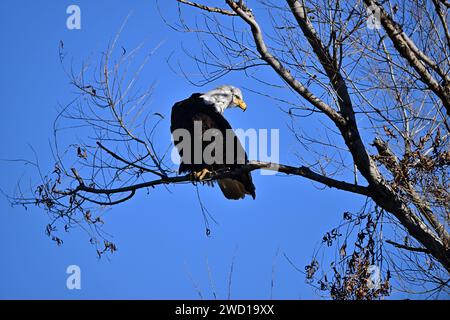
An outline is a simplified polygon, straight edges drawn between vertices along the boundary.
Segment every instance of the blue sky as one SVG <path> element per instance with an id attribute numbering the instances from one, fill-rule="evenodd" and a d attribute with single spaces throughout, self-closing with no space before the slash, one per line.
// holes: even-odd
<path id="1" fill-rule="evenodd" d="M 186 185 L 155 189 L 149 194 L 143 191 L 130 201 L 111 209 L 105 216 L 105 230 L 113 236 L 119 250 L 107 259 L 98 259 L 82 231 L 74 231 L 64 236 L 64 244 L 58 248 L 43 232 L 49 219 L 41 209 L 31 207 L 27 210 L 17 207 L 12 208 L 4 198 L 0 198 L 0 298 L 65 299 L 91 298 L 112 299 L 198 299 L 200 291 L 203 298 L 213 298 L 213 291 L 221 298 L 227 298 L 230 266 L 234 259 L 231 299 L 269 299 L 271 295 L 271 280 L 275 281 L 271 297 L 278 299 L 319 298 L 311 286 L 305 283 L 304 275 L 295 270 L 283 256 L 285 252 L 300 269 L 310 262 L 315 248 L 320 244 L 323 234 L 339 224 L 343 211 L 359 209 L 364 199 L 337 190 L 320 190 L 308 180 L 297 177 L 262 176 L 256 173 L 254 177 L 257 195 L 256 200 L 226 201 L 217 188 L 200 187 L 201 198 L 219 224 L 212 226 L 212 237 L 205 237 L 203 220 L 194 187 Z M 232 74 L 204 88 L 197 88 L 170 70 L 165 61 L 171 54 L 184 66 L 193 62 L 183 56 L 181 42 L 193 46 L 194 37 L 175 32 L 164 24 L 153 1 L 2 1 L 0 13 L 0 60 L 2 65 L 0 78 L 2 115 L 0 119 L 1 159 L 34 158 L 30 145 L 36 150 L 41 166 L 47 170 L 53 168 L 49 144 L 58 105 L 68 103 L 73 97 L 72 90 L 58 60 L 58 44 L 63 39 L 66 51 L 76 64 L 103 51 L 128 14 L 132 13 L 119 42 L 124 48 L 132 48 L 144 40 L 149 50 L 161 43 L 139 80 L 144 84 L 157 81 L 150 108 L 167 116 L 173 103 L 197 92 L 225 83 L 245 88 L 250 80 L 239 74 Z M 288 129 L 289 119 L 280 113 L 274 102 L 244 90 L 244 96 L 248 106 L 246 114 L 232 109 L 226 116 L 234 127 L 280 128 L 282 162 L 295 164 L 293 158 L 286 155 L 295 152 L 295 142 Z M 35 181 L 36 173 L 17 163 L 1 162 L 1 189 L 11 194 L 18 179 Z M 66 7 L 72 4 L 80 5 L 83 24 L 81 30 L 67 30 L 66 25 Z M 65 269 L 72 264 L 80 266 L 82 274 L 82 290 L 67 290 Z M 169 19 L 176 18 L 172 13 L 175 7 L 167 1 L 160 1 L 163 10 Z M 169 123 L 165 122 L 158 140 L 170 143 Z M 393 297 L 408 297 L 394 292 Z M 187 14 L 194 14 L 196 10 L 186 10 Z"/>

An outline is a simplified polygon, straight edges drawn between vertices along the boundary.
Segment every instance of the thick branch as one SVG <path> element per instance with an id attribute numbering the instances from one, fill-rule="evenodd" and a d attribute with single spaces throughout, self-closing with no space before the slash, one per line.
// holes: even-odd
<path id="1" fill-rule="evenodd" d="M 340 109 L 344 116 L 346 115 L 354 120 L 354 114 L 350 97 L 344 80 L 338 69 L 338 63 L 332 57 L 319 37 L 307 14 L 304 6 L 297 0 L 287 0 L 289 6 L 297 22 L 325 71 L 335 92 L 336 92 Z"/>
<path id="2" fill-rule="evenodd" d="M 243 172 L 248 172 L 260 169 L 275 171 L 286 174 L 301 176 L 311 180 L 325 185 L 329 187 L 338 189 L 362 195 L 368 196 L 370 195 L 368 187 L 356 185 L 342 181 L 336 180 L 314 172 L 306 166 L 297 167 L 260 161 L 251 161 L 246 165 L 233 171 L 220 171 L 211 173 L 204 181 L 212 181 L 235 176 L 240 174 Z M 101 194 L 108 195 L 129 192 L 144 188 L 153 187 L 164 184 L 174 184 L 186 182 L 195 182 L 197 181 L 192 174 L 182 175 L 184 176 L 167 177 L 142 183 L 119 188 L 109 189 L 101 189 L 87 186 L 81 183 L 77 188 L 59 193 L 61 194 L 68 195 L 74 194 L 81 191 L 93 194 Z"/>
<path id="3" fill-rule="evenodd" d="M 338 102 L 344 121 L 336 122 L 337 127 L 341 132 L 346 144 L 350 151 L 359 170 L 370 184 L 377 184 L 381 180 L 381 176 L 372 160 L 369 157 L 359 132 L 356 121 L 351 99 L 344 79 L 338 68 L 338 64 L 335 58 L 332 58 L 330 54 L 319 37 L 313 25 L 307 15 L 304 5 L 297 0 L 286 0 L 298 24 L 324 69 L 331 84 L 338 97 Z"/>
<path id="4" fill-rule="evenodd" d="M 445 245 L 446 241 L 442 241 L 434 235 L 430 229 L 415 215 L 413 211 L 398 198 L 395 193 L 384 180 L 373 160 L 369 157 L 358 130 L 350 97 L 344 79 L 337 68 L 337 65 L 326 49 L 308 18 L 304 6 L 297 0 L 287 0 L 292 12 L 304 34 L 322 65 L 332 85 L 338 96 L 338 101 L 344 120 L 344 124 L 336 123 L 349 149 L 358 168 L 362 174 L 367 180 L 373 192 L 371 196 L 379 206 L 394 214 L 413 236 L 421 242 L 446 266 L 447 270 L 450 270 L 450 260 L 447 246 Z"/>
<path id="5" fill-rule="evenodd" d="M 296 79 L 291 74 L 276 57 L 271 54 L 264 41 L 262 30 L 249 9 L 245 10 L 232 0 L 226 0 L 227 4 L 250 26 L 251 30 L 257 49 L 260 54 L 262 59 L 268 63 L 281 78 L 289 84 L 289 86 L 309 102 L 327 115 L 331 119 L 335 122 L 343 122 L 341 115 L 335 110 L 311 92 L 301 83 Z"/>
<path id="6" fill-rule="evenodd" d="M 384 9 L 383 7 L 372 0 L 363 0 L 367 6 L 374 6 L 379 7 L 381 23 L 387 34 L 393 43 L 400 55 L 407 60 L 410 65 L 417 73 L 420 77 L 421 81 L 427 85 L 429 89 L 435 93 L 439 97 L 447 111 L 447 113 L 450 117 L 450 82 L 447 75 L 439 69 L 436 63 L 431 61 L 423 52 L 419 50 L 411 39 L 403 32 L 401 28 Z M 422 62 L 423 61 L 444 78 L 444 84 L 442 87 Z"/>

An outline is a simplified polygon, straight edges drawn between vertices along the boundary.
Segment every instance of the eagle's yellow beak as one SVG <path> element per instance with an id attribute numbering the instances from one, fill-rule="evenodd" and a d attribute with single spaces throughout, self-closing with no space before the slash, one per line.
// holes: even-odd
<path id="1" fill-rule="evenodd" d="M 247 107 L 246 103 L 242 100 L 236 97 L 234 97 L 234 104 L 236 105 L 244 111 L 248 108 Z"/>

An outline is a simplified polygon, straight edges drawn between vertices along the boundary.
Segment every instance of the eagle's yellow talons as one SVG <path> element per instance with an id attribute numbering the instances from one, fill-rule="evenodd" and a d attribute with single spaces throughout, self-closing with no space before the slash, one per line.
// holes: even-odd
<path id="1" fill-rule="evenodd" d="M 211 173 L 208 169 L 205 168 L 200 171 L 194 173 L 194 177 L 198 180 L 200 181 L 204 179 L 207 175 Z"/>

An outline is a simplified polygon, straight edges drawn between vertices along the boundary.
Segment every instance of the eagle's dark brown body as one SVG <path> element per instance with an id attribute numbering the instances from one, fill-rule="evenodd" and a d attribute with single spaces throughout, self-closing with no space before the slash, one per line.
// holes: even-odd
<path id="1" fill-rule="evenodd" d="M 199 94 L 194 94 L 190 97 L 182 101 L 175 103 L 172 108 L 171 121 L 171 130 L 172 134 L 177 129 L 186 129 L 191 135 L 192 139 L 201 139 L 201 151 L 203 152 L 208 145 L 211 147 L 211 143 L 221 143 L 223 148 L 215 148 L 218 150 L 223 150 L 223 153 L 218 152 L 215 156 L 215 161 L 211 163 L 207 163 L 203 160 L 199 163 L 195 163 L 195 150 L 194 142 L 191 140 L 191 150 L 190 155 L 183 155 L 183 152 L 178 148 L 181 159 L 181 163 L 179 169 L 179 173 L 192 172 L 198 172 L 206 168 L 210 171 L 229 169 L 233 170 L 241 167 L 248 162 L 246 153 L 227 120 L 211 105 L 206 104 Z M 227 199 L 239 199 L 244 198 L 246 193 L 255 198 L 255 189 L 250 172 L 244 172 L 229 178 L 219 179 L 218 182 L 223 193 Z M 201 135 L 203 136 L 206 130 L 213 129 L 222 134 L 223 139 L 204 141 L 199 137 L 194 137 L 194 121 L 201 121 Z M 227 153 L 227 146 L 231 141 L 234 145 L 234 154 L 232 159 L 226 157 Z M 174 142 L 176 146 L 180 143 L 182 139 Z M 226 139 L 228 131 L 230 139 Z"/>

